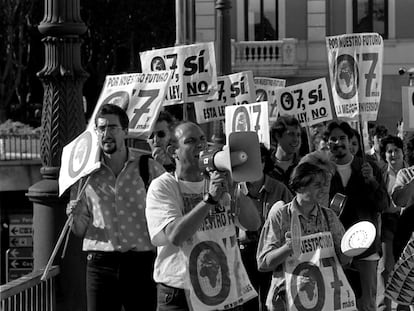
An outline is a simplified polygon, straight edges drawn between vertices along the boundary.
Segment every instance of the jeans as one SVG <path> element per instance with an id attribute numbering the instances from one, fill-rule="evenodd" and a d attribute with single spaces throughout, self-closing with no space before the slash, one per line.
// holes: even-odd
<path id="1" fill-rule="evenodd" d="M 96 251 L 87 253 L 87 301 L 88 311 L 121 311 L 122 307 L 125 311 L 140 310 L 155 310 L 156 304 L 156 287 L 152 275 L 155 256 L 155 252 L 135 252 L 131 251 L 123 253 L 119 252 L 104 252 Z"/>
<path id="2" fill-rule="evenodd" d="M 189 310 L 184 289 L 171 287 L 161 283 L 157 283 L 157 311 L 187 311 Z"/>

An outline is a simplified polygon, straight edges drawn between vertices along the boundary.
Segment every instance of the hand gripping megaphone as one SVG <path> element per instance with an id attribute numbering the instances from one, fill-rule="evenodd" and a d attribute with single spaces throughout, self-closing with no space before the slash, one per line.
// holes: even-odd
<path id="1" fill-rule="evenodd" d="M 263 174 L 262 170 L 260 148 L 258 137 L 256 132 L 231 132 L 228 137 L 228 144 L 224 146 L 222 150 L 209 150 L 200 152 L 199 165 L 201 170 L 206 171 L 210 170 L 227 171 L 231 173 L 232 178 L 234 182 L 254 181 L 259 180 Z"/>

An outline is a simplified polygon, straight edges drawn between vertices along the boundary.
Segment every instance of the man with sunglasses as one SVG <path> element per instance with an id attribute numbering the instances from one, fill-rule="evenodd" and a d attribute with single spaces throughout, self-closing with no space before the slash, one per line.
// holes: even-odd
<path id="1" fill-rule="evenodd" d="M 95 120 L 95 127 L 102 153 L 101 158 L 101 167 L 77 186 L 82 187 L 86 182 L 86 188 L 78 199 L 70 201 L 66 212 L 73 215 L 73 232 L 78 236 L 83 237 L 83 251 L 87 252 L 87 311 L 95 311 L 109 310 L 113 311 L 130 310 L 155 310 L 156 302 L 156 287 L 151 275 L 155 258 L 155 249 L 150 241 L 145 217 L 146 195 L 146 189 L 140 173 L 139 164 L 140 155 L 136 150 L 126 147 L 125 140 L 128 130 L 129 119 L 125 111 L 116 105 L 104 104 L 97 113 Z M 148 168 L 150 181 L 164 171 L 161 165 L 154 160 L 148 159 Z M 76 187 L 73 187 L 72 195 L 76 195 Z"/>
<path id="2" fill-rule="evenodd" d="M 168 154 L 166 150 L 171 138 L 170 130 L 173 124 L 173 117 L 166 111 L 161 111 L 158 117 L 153 130 L 149 136 L 147 140 L 152 152 L 153 159 L 163 165 L 166 171 L 172 171 L 176 168 L 173 160 Z"/>

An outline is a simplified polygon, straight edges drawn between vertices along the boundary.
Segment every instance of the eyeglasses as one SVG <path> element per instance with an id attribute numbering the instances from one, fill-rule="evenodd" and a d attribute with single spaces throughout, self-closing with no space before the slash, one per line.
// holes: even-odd
<path id="1" fill-rule="evenodd" d="M 97 133 L 101 135 L 105 133 L 106 132 L 111 133 L 109 134 L 114 134 L 118 133 L 121 128 L 122 130 L 122 126 L 116 125 L 108 125 L 104 126 L 100 126 L 96 127 L 96 129 Z"/>
<path id="2" fill-rule="evenodd" d="M 164 138 L 166 136 L 166 132 L 162 130 L 158 131 L 152 132 L 148 138 L 150 139 L 154 139 L 155 135 L 156 136 L 159 138 Z"/>

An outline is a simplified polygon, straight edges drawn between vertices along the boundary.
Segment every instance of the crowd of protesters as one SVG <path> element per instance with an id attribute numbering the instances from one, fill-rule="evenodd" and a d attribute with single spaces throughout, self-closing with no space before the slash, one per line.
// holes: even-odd
<path id="1" fill-rule="evenodd" d="M 360 134 L 346 122 L 336 121 L 318 124 L 310 128 L 305 136 L 298 120 L 291 116 L 280 116 L 271 127 L 271 150 L 260 144 L 263 177 L 256 181 L 244 183 L 245 191 L 239 191 L 233 199 L 241 204 L 237 217 L 242 226 L 236 230 L 238 248 L 234 258 L 240 257 L 251 283 L 259 296 L 234 310 L 287 310 L 286 305 L 282 265 L 294 250 L 290 225 L 292 215 L 296 215 L 303 235 L 326 231 L 332 234 L 335 252 L 345 271 L 353 271 L 354 276 L 349 282 L 355 294 L 358 311 L 391 310 L 391 301 L 384 296 L 384 288 L 396 261 L 414 229 L 412 222 L 414 195 L 414 136 L 406 137 L 404 141 L 395 135 L 389 135 L 385 126 L 375 126 L 371 131 L 372 148 L 364 154 Z M 66 213 L 74 215 L 74 232 L 84 238 L 83 250 L 88 252 L 87 288 L 88 310 L 136 310 L 145 305 L 147 310 L 189 310 L 185 288 L 184 276 L 187 268 L 181 251 L 186 240 L 195 238 L 206 217 L 213 212 L 217 213 L 217 207 L 228 208 L 220 199 L 226 191 L 233 193 L 228 174 L 221 172 L 209 172 L 205 178 L 198 166 L 198 153 L 207 147 L 207 140 L 199 126 L 190 122 L 175 124 L 172 117 L 162 112 L 148 140 L 153 155 L 143 161 L 132 149 L 125 148 L 123 141 L 127 133 L 128 121 L 125 114 L 107 104 L 99 113 L 95 121 L 102 152 L 103 167 L 92 175 L 83 195 L 71 201 Z M 360 220 L 367 220 L 375 225 L 377 233 L 375 241 L 364 253 L 353 258 L 343 255 L 339 245 L 345 231 Z M 155 279 L 143 285 L 140 299 L 131 291 L 149 269 Z M 348 199 L 340 212 L 330 209 L 330 202 L 337 193 L 345 195 Z M 399 310 L 410 310 L 398 305 Z"/>

